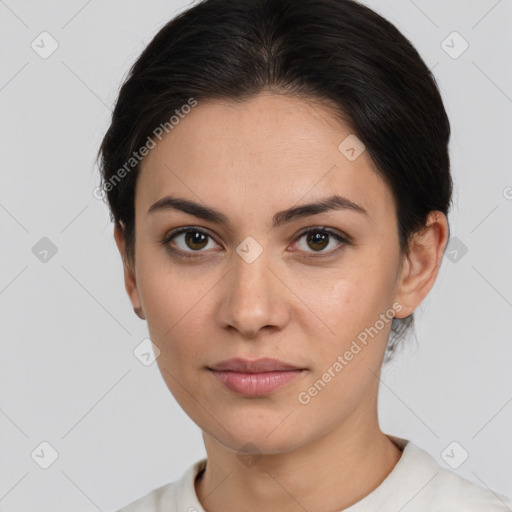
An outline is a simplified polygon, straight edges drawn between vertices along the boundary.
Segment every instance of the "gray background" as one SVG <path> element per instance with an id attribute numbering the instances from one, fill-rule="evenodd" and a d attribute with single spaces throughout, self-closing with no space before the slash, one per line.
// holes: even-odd
<path id="1" fill-rule="evenodd" d="M 0 70 L 1 167 L 0 208 L 0 305 L 1 339 L 0 380 L 0 511 L 111 511 L 178 477 L 204 453 L 200 431 L 181 410 L 168 391 L 155 364 L 144 366 L 132 352 L 148 334 L 145 322 L 136 318 L 124 289 L 121 261 L 114 242 L 106 205 L 92 194 L 99 181 L 94 159 L 121 82 L 134 60 L 162 25 L 187 5 L 182 0 L 109 1 L 46 1 L 0 0 L 1 65 Z M 413 440 L 448 468 L 441 454 L 450 443 L 457 442 L 449 462 L 460 459 L 466 450 L 470 457 L 455 471 L 476 483 L 512 497 L 512 384 L 511 380 L 512 258 L 512 170 L 510 161 L 512 98 L 511 48 L 512 0 L 477 0 L 391 0 L 365 2 L 394 23 L 411 40 L 437 77 L 452 124 L 451 156 L 455 187 L 455 206 L 449 217 L 453 238 L 433 291 L 417 311 L 417 342 L 411 338 L 406 349 L 382 373 L 380 412 L 383 431 Z M 40 33 L 46 31 L 59 43 L 56 51 L 45 60 L 31 48 L 32 41 L 49 50 L 50 40 L 41 43 Z M 40 442 L 50 443 L 59 456 L 47 470 L 39 466 L 51 461 L 51 451 Z M 470 46 L 459 56 L 463 41 L 449 35 L 456 30 Z M 58 250 L 43 256 L 48 243 L 46 236 Z"/>

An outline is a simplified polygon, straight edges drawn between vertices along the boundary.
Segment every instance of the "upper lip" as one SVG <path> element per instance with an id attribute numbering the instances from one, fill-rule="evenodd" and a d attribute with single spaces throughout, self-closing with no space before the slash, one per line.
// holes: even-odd
<path id="1" fill-rule="evenodd" d="M 241 358 L 234 358 L 222 361 L 209 368 L 216 371 L 231 371 L 243 373 L 257 373 L 277 371 L 284 371 L 297 370 L 301 368 L 279 360 L 271 358 L 262 358 L 254 360 L 250 360 Z"/>

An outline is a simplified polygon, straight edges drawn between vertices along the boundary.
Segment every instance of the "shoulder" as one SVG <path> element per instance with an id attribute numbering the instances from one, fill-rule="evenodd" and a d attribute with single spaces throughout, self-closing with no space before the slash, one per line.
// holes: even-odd
<path id="1" fill-rule="evenodd" d="M 198 473 L 205 467 L 206 459 L 203 459 L 196 462 L 187 469 L 183 474 L 180 479 L 166 484 L 154 489 L 150 492 L 115 512 L 203 512 L 195 492 L 194 481 Z"/>
<path id="2" fill-rule="evenodd" d="M 466 479 L 447 469 L 440 468 L 432 483 L 432 487 L 427 491 L 425 497 L 431 505 L 435 505 L 439 511 L 444 511 L 455 510 L 455 505 L 458 509 L 470 512 L 512 512 L 512 502 L 506 497 L 489 489 L 480 486 Z"/>
<path id="3" fill-rule="evenodd" d="M 142 497 L 120 509 L 116 512 L 158 512 L 166 510 L 172 511 L 175 509 L 170 507 L 176 502 L 178 482 L 172 482 L 153 490 Z"/>
<path id="4" fill-rule="evenodd" d="M 512 501 L 506 497 L 490 489 L 481 486 L 469 480 L 446 468 L 441 467 L 430 454 L 409 441 L 405 445 L 401 461 L 397 465 L 397 471 L 400 475 L 400 488 L 401 501 L 410 505 L 410 510 L 421 511 L 452 512 L 456 511 L 473 512 L 512 512 Z"/>

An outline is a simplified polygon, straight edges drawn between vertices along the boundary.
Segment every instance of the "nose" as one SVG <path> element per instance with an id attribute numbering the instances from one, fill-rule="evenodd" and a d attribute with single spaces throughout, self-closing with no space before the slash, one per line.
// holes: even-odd
<path id="1" fill-rule="evenodd" d="M 291 294 L 284 281 L 272 264 L 265 250 L 260 254 L 253 262 L 248 262 L 237 253 L 233 252 L 233 266 L 221 283 L 221 302 L 218 313 L 218 319 L 224 329 L 235 329 L 244 338 L 255 338 L 261 330 L 281 330 L 289 320 L 289 306 L 288 299 Z"/>

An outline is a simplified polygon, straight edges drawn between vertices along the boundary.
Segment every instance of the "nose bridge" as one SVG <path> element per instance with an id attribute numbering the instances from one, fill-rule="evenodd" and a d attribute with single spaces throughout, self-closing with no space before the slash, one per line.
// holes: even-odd
<path id="1" fill-rule="evenodd" d="M 285 299 L 283 292 L 283 285 L 271 269 L 272 265 L 269 251 L 265 250 L 259 243 L 249 237 L 240 244 L 233 255 L 233 267 L 226 278 L 221 311 L 221 320 L 224 325 L 230 325 L 247 335 L 254 335 L 261 327 L 270 326 L 280 326 L 285 320 L 284 312 L 286 312 Z"/>

